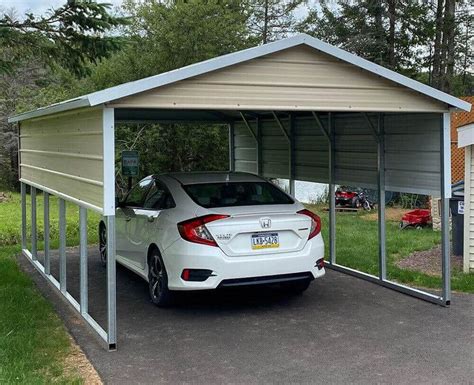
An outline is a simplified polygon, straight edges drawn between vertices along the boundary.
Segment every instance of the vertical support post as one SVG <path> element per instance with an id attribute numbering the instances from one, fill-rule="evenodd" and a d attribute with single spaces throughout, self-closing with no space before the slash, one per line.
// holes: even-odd
<path id="1" fill-rule="evenodd" d="M 37 206 L 36 204 L 37 192 L 35 187 L 31 187 L 31 243 L 31 250 L 32 260 L 35 261 L 37 260 Z"/>
<path id="2" fill-rule="evenodd" d="M 110 350 L 115 350 L 117 339 L 116 314 L 116 259 L 115 204 L 115 122 L 114 109 L 105 107 L 103 110 L 103 147 L 104 159 L 103 163 L 104 187 L 104 213 L 107 233 L 106 237 L 107 241 L 107 322 L 108 326 L 107 335 L 107 340 Z"/>
<path id="3" fill-rule="evenodd" d="M 107 297 L 108 343 L 110 349 L 115 349 L 116 341 L 116 267 L 115 255 L 116 251 L 115 234 L 115 216 L 106 216 L 107 242 Z"/>
<path id="4" fill-rule="evenodd" d="M 229 171 L 234 172 L 235 170 L 235 148 L 234 127 L 234 123 L 232 122 L 228 125 L 229 131 L 229 141 L 228 139 L 229 145 Z"/>
<path id="5" fill-rule="evenodd" d="M 257 134 L 257 139 L 256 143 L 257 149 L 257 175 L 261 176 L 263 171 L 263 167 L 262 148 L 262 132 L 261 121 L 259 117 L 256 118 Z"/>
<path id="6" fill-rule="evenodd" d="M 451 196 L 451 181 L 450 130 L 450 113 L 443 113 L 441 124 L 440 150 L 441 160 L 440 158 L 441 172 L 441 225 L 442 275 L 442 294 L 443 300 L 447 306 L 450 302 L 451 294 L 450 253 L 449 222 L 449 200 Z"/>
<path id="7" fill-rule="evenodd" d="M 22 217 L 21 238 L 21 245 L 22 249 L 27 249 L 27 225 L 26 204 L 26 187 L 25 183 L 21 182 L 21 213 Z"/>
<path id="8" fill-rule="evenodd" d="M 289 120 L 289 178 L 289 191 L 291 196 L 295 197 L 295 138 L 295 119 L 294 114 L 290 113 Z"/>
<path id="9" fill-rule="evenodd" d="M 50 275 L 50 229 L 49 206 L 49 193 L 43 191 L 43 202 L 44 224 L 44 271 L 46 275 Z"/>
<path id="10" fill-rule="evenodd" d="M 79 207 L 79 221 L 80 243 L 80 311 L 82 315 L 88 314 L 88 270 L 87 229 L 87 209 L 83 207 Z"/>
<path id="11" fill-rule="evenodd" d="M 335 203 L 335 159 L 336 155 L 335 146 L 335 123 L 333 114 L 329 111 L 328 116 L 329 145 L 328 151 L 329 157 L 329 230 L 329 260 L 330 264 L 336 264 L 336 226 Z"/>
<path id="12" fill-rule="evenodd" d="M 60 269 L 59 273 L 60 291 L 65 295 L 67 291 L 67 284 L 66 280 L 67 278 L 66 274 L 67 270 L 66 261 L 66 205 L 64 199 L 60 198 L 58 201 L 59 205 L 59 261 Z"/>
<path id="13" fill-rule="evenodd" d="M 378 164 L 378 220 L 379 266 L 379 280 L 385 280 L 387 276 L 386 269 L 386 235 L 385 212 L 385 153 L 384 130 L 384 118 L 383 114 L 378 114 L 377 125 L 377 130 L 378 140 L 377 144 Z"/>

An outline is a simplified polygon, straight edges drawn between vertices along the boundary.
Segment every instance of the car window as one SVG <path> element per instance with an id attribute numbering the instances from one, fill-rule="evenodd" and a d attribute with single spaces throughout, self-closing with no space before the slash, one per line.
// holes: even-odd
<path id="1" fill-rule="evenodd" d="M 226 183 L 212 183 L 184 185 L 183 187 L 186 192 L 195 202 L 203 207 L 209 208 L 235 206 L 256 205 L 289 204 L 294 203 L 293 199 L 270 183 L 266 182 L 228 182 Z"/>
<path id="2" fill-rule="evenodd" d="M 174 201 L 171 196 L 169 192 L 162 184 L 158 182 L 154 182 L 149 191 L 145 200 L 144 207 L 146 209 L 165 209 L 175 207 Z"/>
<path id="3" fill-rule="evenodd" d="M 152 180 L 151 178 L 146 178 L 138 183 L 131 189 L 123 203 L 125 206 L 136 207 L 142 207 L 142 205 L 149 187 Z"/>

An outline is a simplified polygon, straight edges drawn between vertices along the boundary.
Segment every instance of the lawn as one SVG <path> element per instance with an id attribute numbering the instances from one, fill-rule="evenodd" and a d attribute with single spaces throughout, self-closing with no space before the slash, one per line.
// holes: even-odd
<path id="1" fill-rule="evenodd" d="M 378 275 L 378 224 L 376 220 L 368 220 L 367 215 L 374 216 L 365 212 L 357 213 L 336 213 L 336 253 L 337 263 L 374 275 Z M 437 289 L 441 289 L 441 278 L 415 271 L 399 269 L 394 263 L 416 251 L 427 250 L 441 243 L 440 232 L 436 232 L 429 228 L 418 230 L 409 229 L 400 230 L 398 226 L 398 220 L 386 220 L 387 275 L 389 279 L 414 286 Z M 464 274 L 461 270 L 452 269 L 451 285 L 453 290 L 474 293 L 474 274 Z M 328 213 L 320 206 L 307 206 L 322 218 L 322 231 L 324 239 L 328 241 Z M 328 255 L 328 242 L 326 242 L 326 255 Z"/>
<path id="2" fill-rule="evenodd" d="M 12 194 L 11 201 L 0 203 L 0 370 L 0 383 L 46 384 L 51 382 L 59 384 L 79 384 L 84 382 L 73 368 L 65 368 L 65 359 L 71 352 L 71 343 L 64 326 L 49 302 L 42 297 L 34 286 L 30 278 L 20 270 L 15 259 L 20 252 L 20 234 L 21 218 L 20 199 L 18 194 Z M 76 206 L 67 204 L 67 239 L 70 246 L 78 243 L 78 210 Z M 57 199 L 51 198 L 50 208 L 51 212 L 51 231 L 52 247 L 57 247 L 58 227 L 57 214 L 58 210 Z M 42 196 L 38 194 L 38 228 L 41 240 L 43 235 L 42 210 Z M 98 240 L 92 223 L 97 222 L 97 215 L 91 215 L 89 219 L 90 225 L 89 239 L 93 242 Z M 43 245 L 40 241 L 39 248 Z"/>

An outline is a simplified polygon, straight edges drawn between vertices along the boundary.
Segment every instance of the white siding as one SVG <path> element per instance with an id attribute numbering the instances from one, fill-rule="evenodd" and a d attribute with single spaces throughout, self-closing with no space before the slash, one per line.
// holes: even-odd
<path id="1" fill-rule="evenodd" d="M 98 210 L 103 208 L 103 151 L 102 128 L 102 109 L 89 109 L 69 113 L 59 114 L 48 117 L 30 120 L 22 122 L 20 128 L 20 180 L 24 182 L 52 192 L 64 197 L 79 201 Z"/>
<path id="2" fill-rule="evenodd" d="M 465 149 L 465 203 L 464 226 L 464 245 L 463 268 L 464 272 L 474 272 L 474 166 L 473 168 L 474 160 L 474 152 L 472 149 L 473 146 L 467 146 Z"/>

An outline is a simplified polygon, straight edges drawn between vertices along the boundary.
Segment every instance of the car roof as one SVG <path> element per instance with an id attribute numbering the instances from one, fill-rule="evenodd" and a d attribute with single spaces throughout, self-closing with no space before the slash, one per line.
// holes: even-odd
<path id="1" fill-rule="evenodd" d="M 190 184 L 215 183 L 236 182 L 261 182 L 266 180 L 256 175 L 248 173 L 238 172 L 176 172 L 174 173 L 167 173 L 159 175 L 164 176 L 170 177 L 185 185 Z"/>

